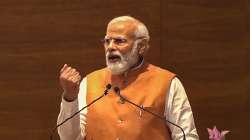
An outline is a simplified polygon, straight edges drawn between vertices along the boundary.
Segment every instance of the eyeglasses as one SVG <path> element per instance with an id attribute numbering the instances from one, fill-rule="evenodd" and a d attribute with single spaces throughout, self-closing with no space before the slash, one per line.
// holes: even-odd
<path id="1" fill-rule="evenodd" d="M 104 38 L 102 41 L 106 47 L 107 46 L 112 42 L 113 39 L 113 43 L 116 45 L 123 45 L 127 43 L 127 40 L 123 38 L 117 38 L 119 37 L 115 38 Z"/>
<path id="2" fill-rule="evenodd" d="M 119 37 L 113 37 L 115 38 L 109 37 L 105 37 L 105 38 L 101 40 L 105 46 L 108 46 L 112 41 L 113 39 L 113 43 L 116 45 L 117 45 L 121 46 L 124 45 L 128 42 L 127 39 L 126 39 Z M 140 37 L 138 37 L 134 40 L 139 40 L 146 39 L 146 37 L 142 36 Z"/>

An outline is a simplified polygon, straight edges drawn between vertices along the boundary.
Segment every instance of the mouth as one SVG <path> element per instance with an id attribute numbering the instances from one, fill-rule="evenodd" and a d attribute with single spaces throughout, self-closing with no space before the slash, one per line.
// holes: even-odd
<path id="1" fill-rule="evenodd" d="M 121 60 L 121 57 L 118 55 L 112 54 L 108 56 L 108 61 L 111 63 L 115 63 Z"/>

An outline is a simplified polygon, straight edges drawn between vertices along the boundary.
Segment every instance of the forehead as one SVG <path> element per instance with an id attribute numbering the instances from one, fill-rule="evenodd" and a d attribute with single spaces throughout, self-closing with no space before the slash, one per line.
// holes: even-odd
<path id="1" fill-rule="evenodd" d="M 136 23 L 132 21 L 119 21 L 121 22 L 117 22 L 109 24 L 107 28 L 106 36 L 111 37 L 119 37 L 130 38 L 134 38 L 135 36 L 136 27 Z"/>

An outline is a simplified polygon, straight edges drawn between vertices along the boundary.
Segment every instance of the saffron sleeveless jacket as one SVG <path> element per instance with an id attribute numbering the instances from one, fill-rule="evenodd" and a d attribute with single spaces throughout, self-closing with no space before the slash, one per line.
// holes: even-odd
<path id="1" fill-rule="evenodd" d="M 165 122 L 148 113 L 143 111 L 128 103 L 122 101 L 111 89 L 109 94 L 88 108 L 86 130 L 86 140 L 171 140 L 169 130 Z M 105 88 L 108 83 L 120 87 L 122 96 L 135 103 L 144 107 L 144 108 L 163 116 L 165 109 L 165 101 L 170 85 L 171 81 L 176 75 L 172 73 L 150 64 L 145 63 L 138 69 L 130 71 L 126 74 L 121 76 L 111 75 L 110 71 L 106 68 L 93 72 L 87 76 L 87 95 L 86 99 L 88 103 L 102 95 Z"/>

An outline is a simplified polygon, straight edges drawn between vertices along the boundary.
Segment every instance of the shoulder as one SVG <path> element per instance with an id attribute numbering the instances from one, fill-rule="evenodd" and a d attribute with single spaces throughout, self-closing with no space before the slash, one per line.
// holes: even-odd
<path id="1" fill-rule="evenodd" d="M 92 72 L 88 74 L 87 73 L 87 78 L 96 77 L 96 76 L 100 76 L 104 75 L 104 74 L 107 70 L 107 68 L 101 68 L 103 69 L 99 69 Z"/>
<path id="2" fill-rule="evenodd" d="M 177 76 L 176 75 L 176 74 L 166 69 L 164 69 L 158 66 L 152 64 L 148 64 L 148 69 L 149 69 L 155 72 L 155 73 L 165 77 L 166 76 L 171 78 L 172 79 Z"/>

